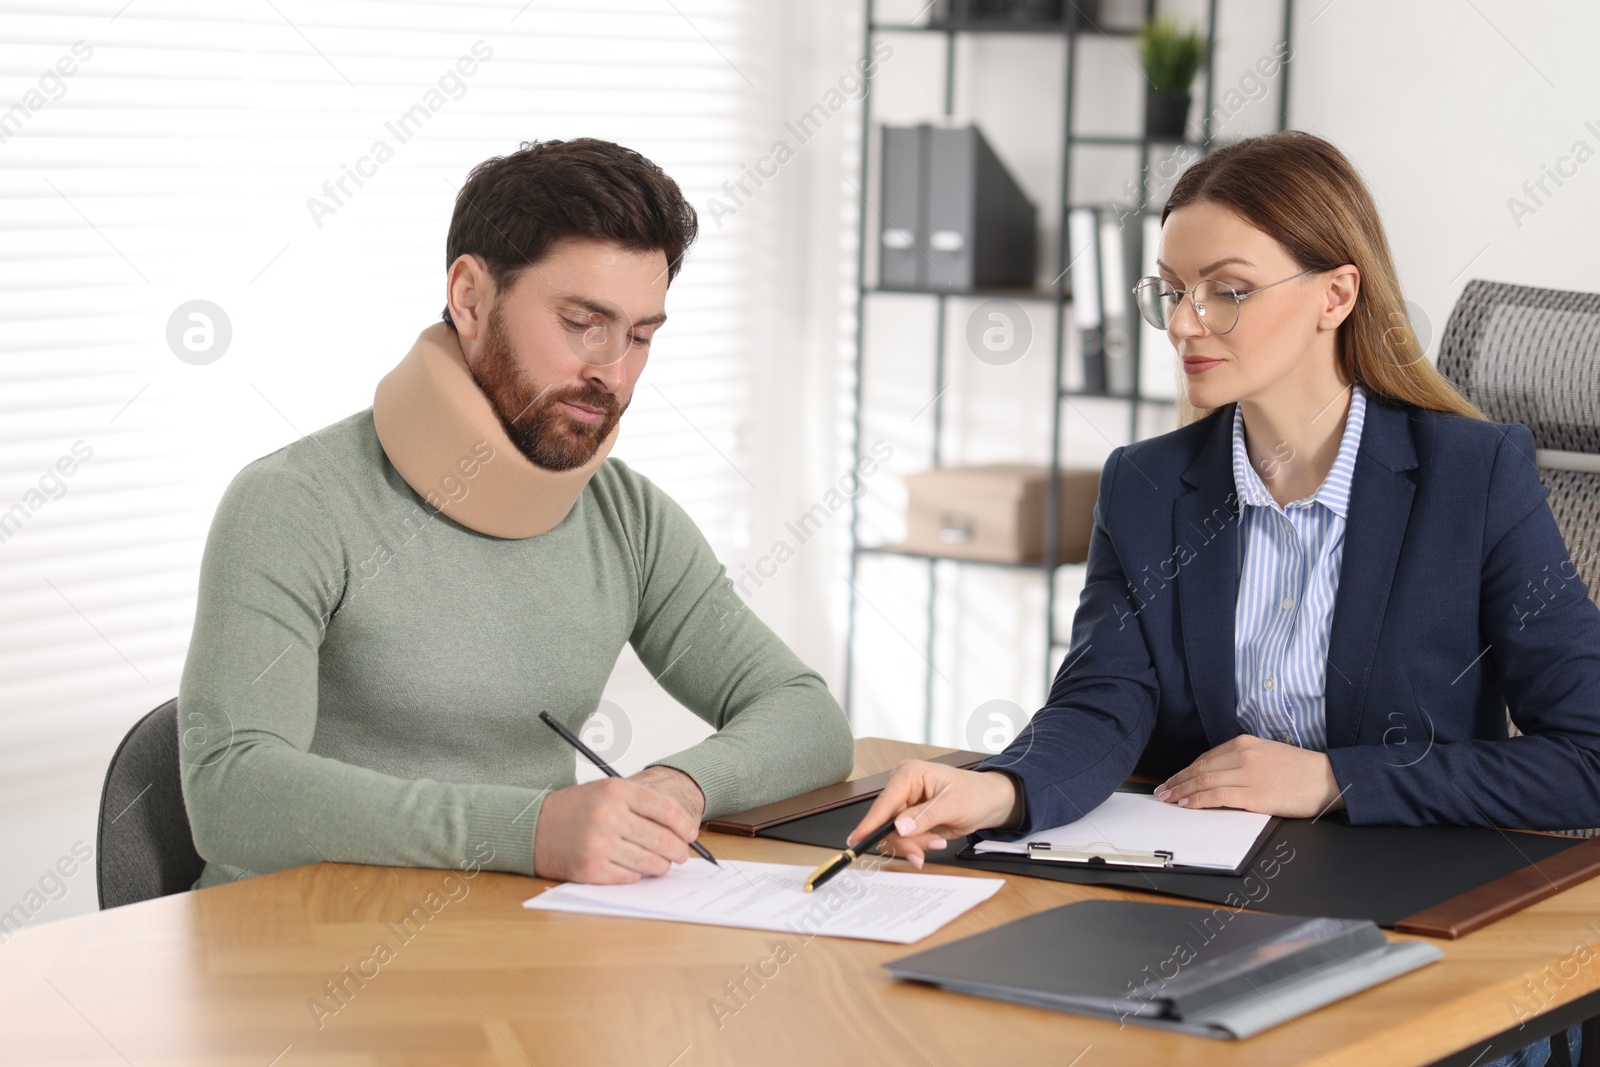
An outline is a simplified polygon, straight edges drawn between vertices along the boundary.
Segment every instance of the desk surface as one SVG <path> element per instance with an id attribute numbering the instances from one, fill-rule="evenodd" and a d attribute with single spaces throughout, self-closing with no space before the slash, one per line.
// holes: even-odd
<path id="1" fill-rule="evenodd" d="M 0 947 L 0 1063 L 309 1067 L 606 1064 L 689 1067 L 699 1064 L 1008 1064 L 1321 1065 L 1425 1064 L 1516 1024 L 1515 1000 L 1535 1006 L 1525 983 L 1541 988 L 1546 1005 L 1564 1004 L 1600 987 L 1600 879 L 1581 885 L 1456 942 L 1438 942 L 1445 960 L 1242 1042 L 1217 1041 L 972 998 L 896 982 L 879 965 L 887 959 L 975 933 L 1047 907 L 1089 898 L 1172 899 L 1014 877 L 990 900 L 914 947 L 693 925 L 526 911 L 519 904 L 550 883 L 487 871 L 457 884 L 449 900 L 448 872 L 324 863 L 23 930 Z M 825 849 L 712 834 L 705 841 L 721 857 L 798 863 L 818 863 Z M 884 769 L 900 758 L 945 750 L 865 738 L 857 742 L 856 776 Z M 432 892 L 439 909 L 397 936 L 397 924 Z M 349 991 L 342 1006 L 327 996 L 325 983 L 344 981 Z M 371 975 L 358 986 L 345 967 Z"/>

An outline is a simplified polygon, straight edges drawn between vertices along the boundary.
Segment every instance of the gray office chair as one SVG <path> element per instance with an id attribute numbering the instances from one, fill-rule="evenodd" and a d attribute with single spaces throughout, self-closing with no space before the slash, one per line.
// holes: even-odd
<path id="1" fill-rule="evenodd" d="M 1473 279 L 1463 291 L 1444 329 L 1437 365 L 1440 372 L 1495 422 L 1521 422 L 1532 431 L 1541 478 L 1550 491 L 1548 502 L 1571 555 L 1572 564 L 1596 603 L 1600 605 L 1600 294 L 1543 289 Z M 1600 834 L 1600 828 L 1569 832 L 1588 838 Z"/>
<path id="2" fill-rule="evenodd" d="M 129 730 L 110 761 L 102 792 L 96 853 L 99 905 L 104 909 L 185 891 L 199 878 L 205 861 L 196 852 L 179 780 L 179 736 L 175 698 L 152 710 Z"/>

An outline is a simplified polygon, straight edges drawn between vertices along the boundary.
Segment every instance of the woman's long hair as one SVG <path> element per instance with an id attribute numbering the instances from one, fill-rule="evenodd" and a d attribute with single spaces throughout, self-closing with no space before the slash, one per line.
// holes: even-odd
<path id="1" fill-rule="evenodd" d="M 1343 375 L 1374 396 L 1480 419 L 1487 417 L 1450 384 L 1427 359 L 1412 330 L 1383 227 L 1368 188 L 1349 160 L 1329 142 L 1312 134 L 1292 130 L 1241 140 L 1205 155 L 1179 176 L 1161 214 L 1162 224 L 1174 209 L 1194 201 L 1211 202 L 1228 208 L 1277 241 L 1303 270 L 1325 270 L 1352 263 L 1360 272 L 1360 289 L 1353 308 L 1339 328 L 1337 355 Z M 1212 413 L 1192 406 L 1180 379 L 1176 398 L 1180 427 Z"/>

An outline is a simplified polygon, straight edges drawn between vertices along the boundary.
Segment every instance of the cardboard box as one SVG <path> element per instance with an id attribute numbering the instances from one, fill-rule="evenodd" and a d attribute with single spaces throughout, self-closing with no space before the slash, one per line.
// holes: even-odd
<path id="1" fill-rule="evenodd" d="M 906 475 L 908 502 L 906 550 L 923 554 L 1010 563 L 1043 561 L 1049 469 L 1044 465 L 995 464 L 941 469 Z M 1100 469 L 1064 468 L 1060 472 L 1060 524 L 1056 557 L 1058 562 L 1081 562 L 1087 559 Z"/>

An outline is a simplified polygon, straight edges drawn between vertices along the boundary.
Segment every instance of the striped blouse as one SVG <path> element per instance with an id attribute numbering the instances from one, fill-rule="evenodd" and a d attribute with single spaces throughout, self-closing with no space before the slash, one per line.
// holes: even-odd
<path id="1" fill-rule="evenodd" d="M 1236 405 L 1233 424 L 1233 473 L 1241 508 L 1242 567 L 1236 607 L 1235 665 L 1239 724 L 1243 732 L 1319 751 L 1326 750 L 1325 677 L 1330 628 L 1339 578 L 1350 488 L 1366 409 L 1364 390 L 1355 385 L 1336 462 L 1313 495 L 1279 506 L 1251 464 L 1245 445 L 1243 415 Z"/>

